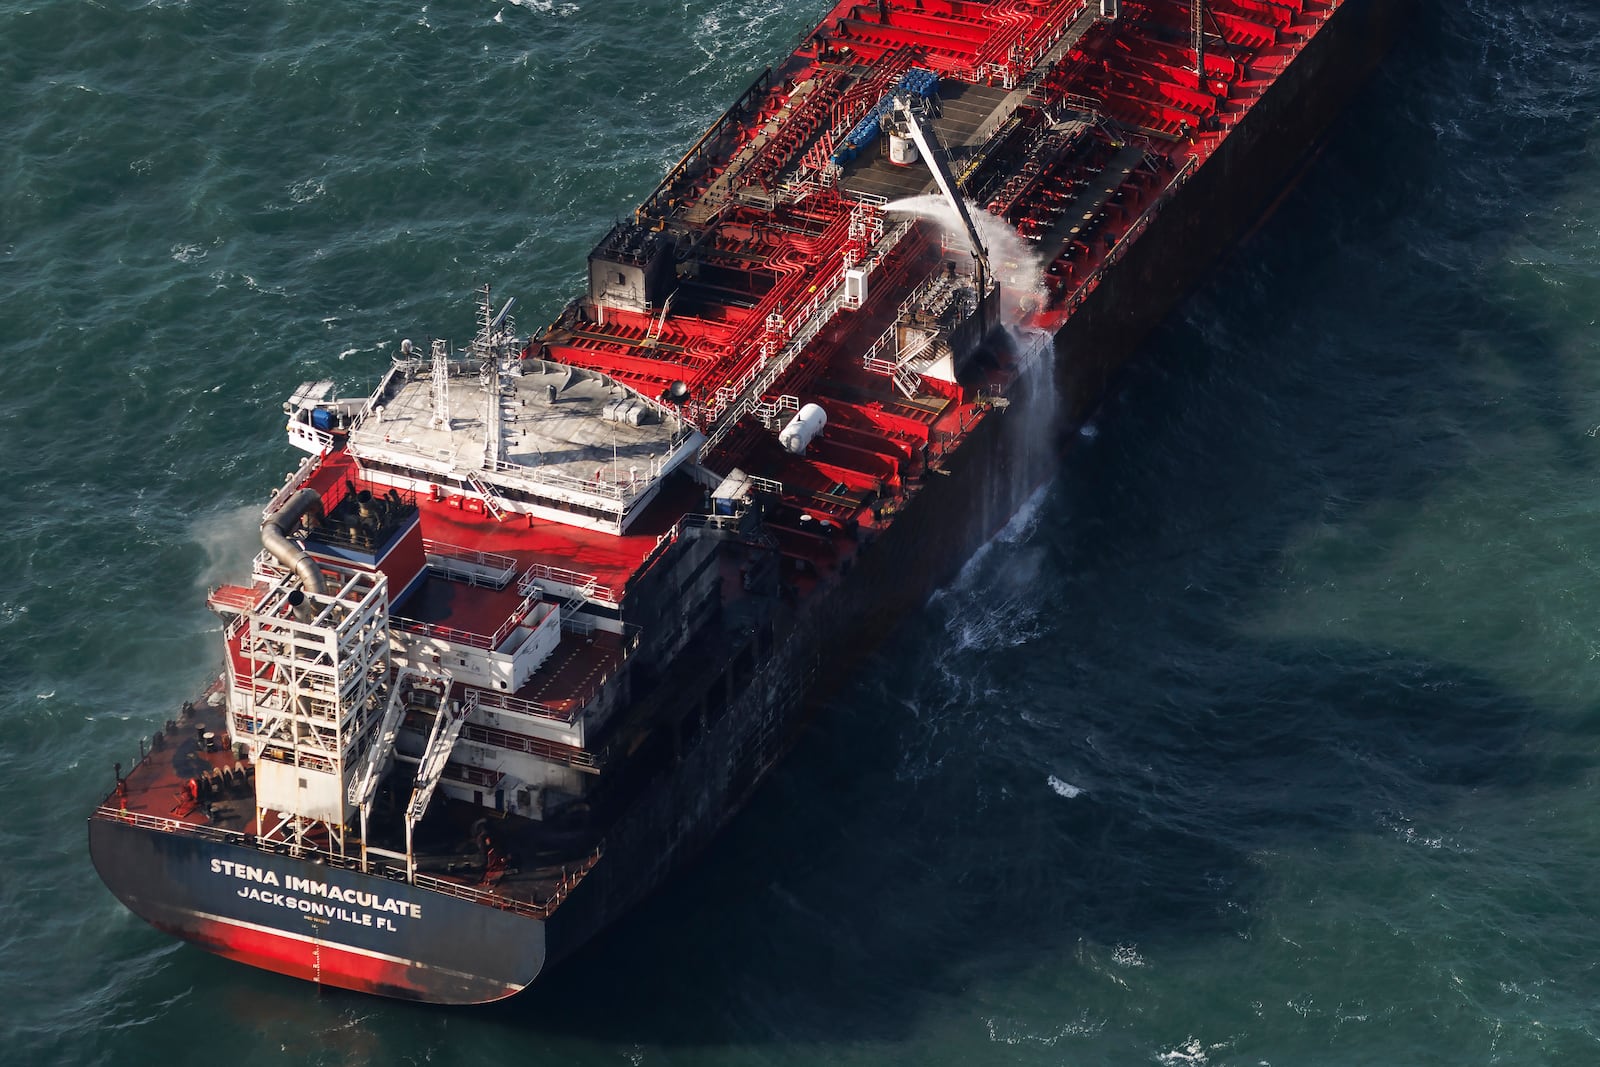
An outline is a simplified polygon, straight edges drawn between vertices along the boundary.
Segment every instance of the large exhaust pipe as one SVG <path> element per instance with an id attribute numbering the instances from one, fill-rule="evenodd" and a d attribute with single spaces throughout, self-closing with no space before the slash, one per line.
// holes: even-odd
<path id="1" fill-rule="evenodd" d="M 281 508 L 267 516 L 261 527 L 262 543 L 266 550 L 280 562 L 298 574 L 307 592 L 317 594 L 325 594 L 325 587 L 320 568 L 306 551 L 289 540 L 287 535 L 309 511 L 321 514 L 321 496 L 315 489 L 303 488 L 294 494 Z"/>

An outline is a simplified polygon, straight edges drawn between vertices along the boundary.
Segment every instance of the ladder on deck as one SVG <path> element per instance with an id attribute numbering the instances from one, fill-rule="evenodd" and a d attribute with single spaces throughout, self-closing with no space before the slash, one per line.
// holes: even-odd
<path id="1" fill-rule="evenodd" d="M 467 719 L 478 706 L 477 691 L 469 689 L 464 699 L 452 709 L 447 700 L 441 705 L 419 764 L 413 793 L 406 811 L 408 834 L 421 819 L 441 778 L 457 738 Z"/>
<path id="2" fill-rule="evenodd" d="M 472 488 L 481 495 L 486 509 L 496 521 L 503 521 L 506 512 L 505 505 L 496 496 L 491 488 L 474 471 L 467 471 L 465 479 Z"/>
<path id="3" fill-rule="evenodd" d="M 448 696 L 453 679 L 450 671 L 444 670 L 437 674 L 414 667 L 402 667 L 391 685 L 385 713 L 375 736 L 350 782 L 347 796 L 348 802 L 359 808 L 363 819 L 368 817 L 376 790 L 394 746 L 407 704 L 406 696 L 412 691 L 407 682 L 414 680 L 424 683 L 428 688 L 439 687 L 443 699 Z"/>
<path id="4" fill-rule="evenodd" d="M 893 381 L 897 388 L 908 398 L 915 398 L 921 384 L 921 375 L 909 366 L 903 364 L 896 367 L 893 373 Z"/>

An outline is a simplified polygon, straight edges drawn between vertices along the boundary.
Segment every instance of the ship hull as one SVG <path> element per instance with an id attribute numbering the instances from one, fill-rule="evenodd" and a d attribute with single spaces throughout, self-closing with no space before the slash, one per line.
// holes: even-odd
<path id="1" fill-rule="evenodd" d="M 920 488 L 914 502 L 860 557 L 852 573 L 806 599 L 787 624 L 770 660 L 759 665 L 750 686 L 737 695 L 721 730 L 710 730 L 623 818 L 608 839 L 604 857 L 563 904 L 550 929 L 552 962 L 571 954 L 711 840 L 793 742 L 797 731 L 896 623 L 955 577 L 976 549 L 993 537 L 1058 464 L 1064 446 L 1094 411 L 1144 335 L 1203 277 L 1208 266 L 1263 214 L 1391 44 L 1403 20 L 1407 0 L 1350 0 L 1213 156 L 1158 214 L 1127 256 L 1053 337 L 1054 353 L 1038 359 L 1010 391 L 1011 410 L 985 420 Z"/>
<path id="2" fill-rule="evenodd" d="M 1416 5 L 1414 0 L 1348 0 L 1254 105 L 1204 164 L 1149 221 L 1148 228 L 1056 334 L 1058 381 L 1067 427 L 1074 428 L 1093 416 L 1117 372 L 1142 340 L 1204 276 L 1208 267 L 1262 217 L 1383 58 Z"/>
<path id="3" fill-rule="evenodd" d="M 952 579 L 975 549 L 998 530 L 1058 463 L 1061 441 L 1091 416 L 1142 337 L 1199 281 L 1215 258 L 1261 214 L 1390 44 L 1409 5 L 1405 0 L 1349 0 L 1208 160 L 1152 217 L 1142 235 L 1054 336 L 1054 349 L 1017 383 L 1010 411 L 985 418 L 880 537 L 862 550 L 852 571 L 773 615 L 775 639 L 746 686 L 731 693 L 722 720 L 674 752 L 673 763 L 646 787 L 605 837 L 603 856 L 545 921 L 394 881 L 260 851 L 251 845 L 153 829 L 100 815 L 90 821 L 91 852 L 102 877 L 124 904 L 155 927 L 232 959 L 321 984 L 418 1001 L 459 1004 L 498 1000 L 525 988 L 546 968 L 578 950 L 706 846 L 792 744 L 800 727 L 892 625 Z M 420 911 L 409 919 L 341 903 L 340 913 L 311 916 L 296 902 L 331 903 L 288 888 L 293 883 L 330 884 Z M 685 690 L 685 707 L 705 704 L 706 690 Z M 725 685 L 725 667 L 705 670 L 712 685 Z"/>
<path id="4" fill-rule="evenodd" d="M 90 821 L 90 852 L 98 873 L 123 904 L 157 929 L 239 962 L 318 984 L 407 1000 L 446 1004 L 482 1003 L 502 999 L 523 989 L 540 973 L 545 961 L 544 924 L 538 919 L 460 899 L 401 882 L 256 849 L 248 844 L 152 829 L 101 815 Z"/>

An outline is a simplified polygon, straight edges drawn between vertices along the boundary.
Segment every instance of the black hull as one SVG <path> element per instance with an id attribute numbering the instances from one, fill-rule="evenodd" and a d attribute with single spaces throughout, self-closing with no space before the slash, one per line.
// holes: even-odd
<path id="1" fill-rule="evenodd" d="M 1156 215 L 1145 232 L 1054 338 L 1054 353 L 1017 383 L 1010 410 L 977 426 L 878 541 L 863 550 L 853 571 L 807 598 L 782 630 L 771 659 L 759 664 L 749 687 L 736 695 L 719 731 L 709 731 L 631 810 L 607 839 L 604 857 L 563 904 L 550 931 L 550 961 L 567 956 L 644 896 L 720 831 L 789 746 L 806 718 L 896 622 L 953 579 L 974 551 L 994 535 L 1056 467 L 1063 442 L 1090 417 L 1142 338 L 1203 278 L 1210 264 L 1258 219 L 1392 44 L 1411 0 L 1350 0 L 1281 76 L 1218 150 Z"/>
<path id="2" fill-rule="evenodd" d="M 89 821 L 90 852 L 99 874 L 124 905 L 158 929 L 230 959 L 324 985 L 415 1001 L 467 1005 L 501 999 L 525 988 L 540 973 L 545 961 L 545 925 L 538 919 L 388 879 L 261 850 L 245 843 L 148 828 L 102 813 Z"/>
<path id="3" fill-rule="evenodd" d="M 724 713 L 686 745 L 675 746 L 672 765 L 647 785 L 606 836 L 602 856 L 546 921 L 399 882 L 256 850 L 251 844 L 138 826 L 102 812 L 90 820 L 90 848 L 102 877 L 126 906 L 160 929 L 227 957 L 311 981 L 406 999 L 457 1005 L 511 996 L 617 919 L 710 842 L 792 743 L 804 720 L 892 626 L 948 581 L 1056 466 L 1060 441 L 1090 416 L 1137 345 L 1243 230 L 1256 221 L 1392 42 L 1411 4 L 1406 0 L 1350 0 L 1332 18 L 1210 158 L 1149 221 L 1146 229 L 1054 338 L 1054 346 L 1018 384 L 1009 411 L 984 418 L 876 542 L 863 547 L 854 568 L 791 607 L 778 605 L 771 620 L 775 639 L 743 688 L 731 693 Z M 381 914 L 341 903 L 342 914 L 315 916 L 284 900 L 289 878 L 332 885 L 419 910 L 421 915 L 377 928 L 349 916 Z M 240 864 L 260 872 L 260 880 L 216 872 L 217 864 Z M 681 694 L 686 707 L 705 703 L 703 690 Z M 251 887 L 277 896 L 250 898 Z M 713 684 L 733 685 L 719 672 Z"/>

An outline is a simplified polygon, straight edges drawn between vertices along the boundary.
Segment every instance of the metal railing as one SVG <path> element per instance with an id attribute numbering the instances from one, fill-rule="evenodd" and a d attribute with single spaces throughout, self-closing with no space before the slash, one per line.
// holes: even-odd
<path id="1" fill-rule="evenodd" d="M 619 602 L 614 591 L 608 586 L 600 584 L 598 576 L 543 564 L 532 564 L 524 575 L 562 585 L 568 586 L 581 593 L 585 598 L 616 606 Z"/>
<path id="2" fill-rule="evenodd" d="M 1108 269 L 1120 260 L 1132 243 L 1144 232 L 1177 190 L 1190 177 L 1200 164 L 1199 157 L 1191 156 L 1143 212 L 1123 233 L 1067 299 L 1062 302 L 1067 311 L 1075 310 L 1099 284 Z"/>
<path id="3" fill-rule="evenodd" d="M 416 875 L 415 884 L 422 888 L 471 902 L 541 918 L 548 917 L 576 887 L 583 877 L 597 864 L 603 853 L 603 846 L 598 846 L 586 859 L 569 870 L 564 868 L 553 893 L 541 904 L 521 901 L 500 895 L 494 891 L 421 874 Z"/>
<path id="4" fill-rule="evenodd" d="M 455 577 L 474 585 L 485 584 L 496 589 L 504 588 L 515 577 L 516 560 L 511 556 L 465 548 L 424 538 L 423 547 L 429 565 L 449 577 Z"/>
<path id="5" fill-rule="evenodd" d="M 485 690 L 478 694 L 478 706 L 484 709 L 504 711 L 550 720 L 569 725 L 577 719 L 582 709 L 576 706 L 565 711 L 541 703 L 491 691 Z"/>

